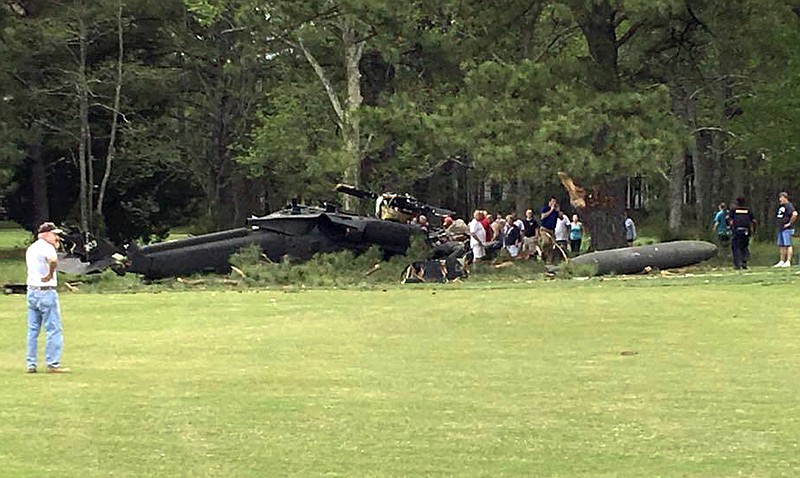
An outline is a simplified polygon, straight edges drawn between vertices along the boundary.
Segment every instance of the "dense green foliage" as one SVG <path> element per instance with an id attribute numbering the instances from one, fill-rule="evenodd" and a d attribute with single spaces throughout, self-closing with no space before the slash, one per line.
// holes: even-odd
<path id="1" fill-rule="evenodd" d="M 72 0 L 61 2 L 11 0 L 0 7 L 0 177 L 12 217 L 27 226 L 45 217 L 80 223 L 79 195 L 88 193 L 91 209 L 103 217 L 88 217 L 91 227 L 118 240 L 166 235 L 168 227 L 184 222 L 211 228 L 240 224 L 245 216 L 275 209 L 294 196 L 310 202 L 335 198 L 331 186 L 341 179 L 379 189 L 410 191 L 464 214 L 476 204 L 519 211 L 560 190 L 554 172 L 564 169 L 586 187 L 610 187 L 626 177 L 643 176 L 647 184 L 647 209 L 677 234 L 689 225 L 706 227 L 715 202 L 741 194 L 751 195 L 763 220 L 777 189 L 798 189 L 796 167 L 800 25 L 793 2 L 741 0 L 723 3 L 703 0 L 515 0 L 493 4 L 476 1 L 391 2 L 384 0 L 317 0 L 264 2 L 257 0 Z M 103 175 L 110 177 L 103 204 L 98 204 Z M 625 194 L 610 188 L 618 211 Z M 113 101 L 116 86 L 121 93 L 118 112 Z"/>

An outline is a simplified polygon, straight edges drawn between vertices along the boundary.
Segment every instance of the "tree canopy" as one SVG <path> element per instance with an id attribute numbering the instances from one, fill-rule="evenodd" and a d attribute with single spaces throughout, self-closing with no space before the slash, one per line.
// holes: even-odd
<path id="1" fill-rule="evenodd" d="M 276 209 L 294 197 L 308 202 L 336 199 L 332 186 L 341 180 L 375 189 L 408 192 L 466 215 L 474 206 L 520 212 L 561 191 L 556 173 L 563 170 L 598 197 L 587 223 L 614 224 L 625 207 L 642 207 L 677 235 L 708 223 L 715 204 L 743 194 L 751 197 L 759 214 L 765 215 L 777 189 L 800 192 L 795 126 L 800 109 L 800 4 L 785 0 L 715 2 L 707 0 L 519 0 L 491 3 L 469 0 L 393 2 L 386 0 L 95 0 L 7 0 L 0 9 L 0 183 L 12 218 L 29 227 L 46 218 L 86 225 L 119 241 L 160 237 L 177 224 L 209 229 L 240 225 L 246 216 Z M 643 202 L 632 201 L 631 178 L 639 180 Z"/>

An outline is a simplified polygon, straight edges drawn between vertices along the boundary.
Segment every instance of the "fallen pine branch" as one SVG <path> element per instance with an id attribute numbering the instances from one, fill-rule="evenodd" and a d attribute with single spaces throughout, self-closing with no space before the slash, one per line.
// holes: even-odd
<path id="1" fill-rule="evenodd" d="M 176 281 L 183 284 L 192 286 L 205 284 L 205 280 L 203 279 L 189 280 L 178 277 Z"/>

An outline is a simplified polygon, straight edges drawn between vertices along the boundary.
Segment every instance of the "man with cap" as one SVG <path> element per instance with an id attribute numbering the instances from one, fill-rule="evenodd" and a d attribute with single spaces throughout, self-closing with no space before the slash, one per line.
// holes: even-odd
<path id="1" fill-rule="evenodd" d="M 58 295 L 56 290 L 57 282 L 57 248 L 60 242 L 59 234 L 63 233 L 53 222 L 45 222 L 38 227 L 38 239 L 26 250 L 28 321 L 27 348 L 27 373 L 37 373 L 37 360 L 38 336 L 43 326 L 46 333 L 45 360 L 47 373 L 64 373 L 70 371 L 60 365 L 63 343 L 63 338 Z"/>
<path id="2" fill-rule="evenodd" d="M 728 224 L 732 233 L 731 244 L 733 259 L 733 264 L 735 269 L 747 269 L 747 263 L 750 254 L 749 250 L 750 236 L 752 235 L 756 222 L 753 214 L 750 208 L 746 206 L 746 201 L 744 197 L 738 197 L 734 208 L 730 211 L 729 218 L 730 223 Z"/>

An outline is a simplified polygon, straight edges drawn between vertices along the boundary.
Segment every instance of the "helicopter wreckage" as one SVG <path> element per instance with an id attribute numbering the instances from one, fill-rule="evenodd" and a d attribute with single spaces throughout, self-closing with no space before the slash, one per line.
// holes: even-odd
<path id="1" fill-rule="evenodd" d="M 359 255 L 372 247 L 379 247 L 384 258 L 407 253 L 413 237 L 421 237 L 429 247 L 428 255 L 409 265 L 402 278 L 403 282 L 444 282 L 466 276 L 471 254 L 468 229 L 462 219 L 446 230 L 437 226 L 426 231 L 409 221 L 421 215 L 434 217 L 455 216 L 453 211 L 426 204 L 407 194 L 376 193 L 340 183 L 335 190 L 365 200 L 375 201 L 375 216 L 365 216 L 343 211 L 335 204 L 323 203 L 317 207 L 293 203 L 266 216 L 248 218 L 244 227 L 142 246 L 132 243 L 121 249 L 105 241 L 78 233 L 64 236 L 65 251 L 59 262 L 59 271 L 74 274 L 90 274 L 110 268 L 118 274 L 134 273 L 151 280 L 211 272 L 224 274 L 231 271 L 230 256 L 247 247 L 257 246 L 272 263 L 288 259 L 299 261 L 309 260 L 316 254 L 350 250 Z M 661 245 L 627 248 L 589 253 L 572 260 L 573 264 L 592 266 L 598 275 L 638 273 L 649 268 L 667 269 L 684 267 L 706 261 L 717 253 L 716 245 L 700 241 L 678 241 Z M 501 244 L 494 243 L 486 249 L 490 256 L 501 248 Z"/>
<path id="2" fill-rule="evenodd" d="M 90 274 L 110 268 L 119 274 L 134 273 L 149 279 L 177 277 L 206 272 L 227 273 L 231 271 L 230 257 L 242 249 L 254 245 L 260 248 L 266 258 L 275 263 L 284 259 L 304 261 L 319 253 L 330 253 L 349 250 L 359 254 L 372 247 L 378 247 L 385 258 L 406 253 L 415 235 L 421 237 L 431 248 L 430 256 L 412 266 L 417 272 L 408 276 L 409 282 L 430 279 L 440 281 L 451 280 L 466 274 L 461 260 L 468 250 L 463 244 L 464 236 L 454 242 L 440 229 L 429 232 L 407 222 L 420 215 L 437 216 L 456 215 L 453 211 L 426 204 L 407 194 L 376 193 L 341 184 L 335 188 L 339 192 L 375 202 L 375 216 L 364 216 L 342 211 L 335 204 L 325 203 L 318 207 L 294 203 L 266 216 L 248 218 L 244 227 L 142 246 L 132 243 L 121 249 L 105 241 L 79 233 L 64 236 L 65 251 L 59 261 L 59 271 L 74 274 Z M 428 261 L 434 261 L 441 266 L 434 272 L 424 272 L 432 266 Z"/>

